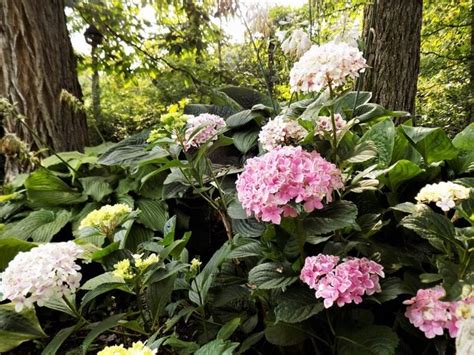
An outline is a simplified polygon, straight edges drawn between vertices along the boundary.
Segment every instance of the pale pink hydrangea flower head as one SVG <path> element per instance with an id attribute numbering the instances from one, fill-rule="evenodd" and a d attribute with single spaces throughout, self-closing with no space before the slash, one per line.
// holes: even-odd
<path id="1" fill-rule="evenodd" d="M 83 249 L 70 240 L 69 242 L 53 243 L 44 244 L 34 248 L 27 252 L 19 252 L 1 275 L 0 290 L 3 295 L 3 300 L 8 299 L 14 303 L 16 311 L 20 312 L 24 307 L 31 308 L 35 302 L 40 306 L 43 306 L 45 302 L 52 298 L 59 298 L 70 295 L 76 291 L 80 284 L 81 276 L 80 271 L 80 266 L 76 264 L 75 260 L 83 255 Z"/>
<path id="2" fill-rule="evenodd" d="M 243 171 L 236 180 L 237 195 L 248 216 L 253 214 L 256 219 L 276 224 L 280 224 L 282 216 L 287 217 L 296 217 L 298 213 L 293 204 L 302 204 L 305 211 L 309 213 L 316 209 L 323 209 L 323 201 L 332 202 L 332 194 L 335 189 L 343 188 L 341 173 L 335 165 L 322 158 L 319 153 L 303 151 L 302 147 L 284 146 L 286 147 L 278 147 L 264 155 L 247 160 Z"/>
<path id="3" fill-rule="evenodd" d="M 315 135 L 322 136 L 326 134 L 332 134 L 333 130 L 331 119 L 331 117 L 327 116 L 319 116 L 316 121 L 316 124 Z M 336 129 L 336 133 L 338 136 L 340 132 L 346 127 L 347 123 L 348 122 L 344 120 L 341 115 L 341 114 L 335 114 L 334 116 Z"/>
<path id="4" fill-rule="evenodd" d="M 315 297 L 324 299 L 324 304 L 325 308 L 329 308 L 336 304 L 340 307 L 351 302 L 358 304 L 362 302 L 362 295 L 371 295 L 377 292 L 381 292 L 379 278 L 384 277 L 383 266 L 373 261 L 366 258 L 347 258 L 341 263 L 337 265 L 339 258 L 335 256 L 320 254 L 314 257 L 307 257 L 303 268 L 300 274 L 300 279 L 312 289 L 316 290 Z"/>
<path id="5" fill-rule="evenodd" d="M 286 119 L 282 116 L 278 116 L 266 123 L 262 128 L 259 134 L 259 141 L 263 149 L 267 151 L 286 145 L 289 145 L 293 143 L 297 143 L 305 138 L 307 131 L 295 121 L 290 119 Z"/>
<path id="6" fill-rule="evenodd" d="M 329 42 L 320 46 L 314 45 L 308 50 L 292 68 L 290 74 L 290 87 L 292 92 L 317 92 L 330 84 L 334 87 L 338 87 L 344 84 L 348 79 L 358 77 L 360 71 L 367 67 L 366 61 L 361 52 L 357 48 L 344 43 Z"/>
<path id="7" fill-rule="evenodd" d="M 431 339 L 438 335 L 443 335 L 446 328 L 452 338 L 456 337 L 463 321 L 467 317 L 471 316 L 471 310 L 474 303 L 474 298 L 470 298 L 465 300 L 448 302 L 440 300 L 445 296 L 445 290 L 439 285 L 433 288 L 418 290 L 416 295 L 410 299 L 402 302 L 408 306 L 405 315 L 414 326 L 422 331 L 426 337 Z"/>
<path id="8" fill-rule="evenodd" d="M 217 139 L 217 134 L 227 125 L 222 117 L 216 115 L 205 113 L 196 116 L 189 116 L 186 126 L 184 146 L 184 150 L 186 151 L 193 147 L 198 147 L 203 144 L 209 141 Z"/>

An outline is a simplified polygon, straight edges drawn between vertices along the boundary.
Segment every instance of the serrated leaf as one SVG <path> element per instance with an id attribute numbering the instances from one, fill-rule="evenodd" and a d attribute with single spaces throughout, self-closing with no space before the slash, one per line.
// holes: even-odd
<path id="1" fill-rule="evenodd" d="M 457 148 L 453 145 L 442 128 L 410 127 L 412 126 L 402 125 L 403 131 L 409 141 L 421 154 L 427 164 L 455 158 L 459 152 Z"/>
<path id="2" fill-rule="evenodd" d="M 274 311 L 275 312 L 276 320 L 288 323 L 299 323 L 317 314 L 325 308 L 322 302 L 317 300 L 314 294 L 314 291 L 307 289 L 299 288 L 297 289 L 290 289 L 281 295 L 278 299 L 278 303 Z"/>
<path id="3" fill-rule="evenodd" d="M 238 235 L 233 239 L 232 244 L 232 250 L 227 258 L 243 258 L 253 256 L 259 256 L 262 254 L 262 250 L 260 242 L 259 242 L 254 239 L 249 238 Z"/>
<path id="4" fill-rule="evenodd" d="M 304 220 L 304 227 L 308 235 L 316 235 L 328 233 L 340 229 L 356 225 L 357 209 L 356 205 L 349 201 L 341 200 L 327 206 L 323 209 L 314 212 Z"/>
<path id="5" fill-rule="evenodd" d="M 264 223 L 261 223 L 252 218 L 245 219 L 232 219 L 232 224 L 234 232 L 242 235 L 246 237 L 256 238 L 262 235 L 266 228 Z"/>
<path id="6" fill-rule="evenodd" d="M 399 340 L 395 332 L 391 329 L 389 327 L 377 325 L 371 325 L 358 329 L 353 329 L 336 335 L 337 340 L 337 354 L 344 355 L 393 355 L 398 344 Z"/>
<path id="7" fill-rule="evenodd" d="M 395 137 L 395 127 L 393 123 L 389 118 L 383 121 L 376 124 L 370 128 L 370 130 L 365 133 L 361 139 L 361 142 L 372 142 L 378 154 L 377 161 L 378 167 L 387 167 L 390 163 L 392 156 L 394 147 Z"/>
<path id="8" fill-rule="evenodd" d="M 256 286 L 261 289 L 273 289 L 286 287 L 292 284 L 297 281 L 298 277 L 291 268 L 289 264 L 284 263 L 272 262 L 268 262 L 256 266 L 249 271 L 248 278 L 249 283 Z"/>
<path id="9" fill-rule="evenodd" d="M 34 308 L 26 308 L 19 312 L 15 312 L 15 306 L 11 303 L 0 305 L 0 352 L 6 352 L 13 349 L 25 341 L 46 337 L 46 335 L 43 331 L 38 321 Z"/>
<path id="10" fill-rule="evenodd" d="M 163 232 L 164 225 L 169 218 L 165 202 L 160 200 L 143 199 L 139 199 L 136 201 L 136 205 L 140 211 L 138 216 L 137 221 L 154 231 L 159 231 Z"/>

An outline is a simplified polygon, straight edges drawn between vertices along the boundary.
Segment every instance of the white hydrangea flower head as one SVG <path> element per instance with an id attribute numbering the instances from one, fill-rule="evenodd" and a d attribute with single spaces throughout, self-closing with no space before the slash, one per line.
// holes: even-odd
<path id="1" fill-rule="evenodd" d="M 437 206 L 446 212 L 455 207 L 458 202 L 469 198 L 470 189 L 458 184 L 449 181 L 447 182 L 442 182 L 435 184 L 428 184 L 421 189 L 415 198 L 418 203 L 428 203 L 435 202 Z"/>
<path id="2" fill-rule="evenodd" d="M 185 151 L 189 150 L 192 147 L 199 147 L 200 145 L 212 140 L 217 140 L 217 134 L 227 125 L 222 117 L 216 115 L 205 113 L 196 116 L 190 115 L 187 122 L 186 126 L 184 148 Z M 195 131 L 199 129 L 198 133 Z"/>
<path id="3" fill-rule="evenodd" d="M 276 117 L 263 126 L 259 134 L 259 141 L 265 151 L 270 151 L 278 147 L 290 144 L 294 142 L 296 143 L 305 138 L 307 131 L 295 121 L 290 119 L 286 119 L 282 116 L 276 116 Z"/>
<path id="4" fill-rule="evenodd" d="M 7 299 L 15 303 L 15 310 L 19 313 L 24 307 L 31 308 L 35 302 L 38 306 L 42 306 L 51 298 L 59 298 L 73 294 L 80 285 L 81 275 L 80 271 L 80 266 L 75 263 L 76 259 L 82 256 L 83 249 L 70 240 L 69 242 L 53 243 L 44 244 L 34 248 L 27 252 L 19 252 L 1 275 L 0 291 L 3 295 L 3 300 Z"/>
<path id="5" fill-rule="evenodd" d="M 80 224 L 79 229 L 82 229 L 90 227 L 95 228 L 102 233 L 107 235 L 112 232 L 119 226 L 125 216 L 132 212 L 132 208 L 126 204 L 116 204 L 114 205 L 106 205 L 97 210 L 90 212 L 85 218 L 81 220 Z"/>
<path id="6" fill-rule="evenodd" d="M 365 58 L 363 58 L 363 53 L 356 48 L 345 43 L 330 42 L 320 46 L 314 45 L 308 50 L 292 68 L 290 74 L 290 87 L 292 92 L 317 92 L 330 84 L 334 87 L 338 87 L 344 84 L 348 79 L 358 77 L 360 71 L 367 67 Z"/>
<path id="7" fill-rule="evenodd" d="M 328 133 L 331 134 L 333 130 L 332 124 L 330 116 L 319 116 L 316 121 L 316 124 L 315 135 L 322 136 L 323 136 Z M 335 114 L 334 116 L 336 128 L 336 134 L 339 134 L 342 129 L 347 125 L 347 121 L 346 121 L 342 118 L 341 114 Z"/>
<path id="8" fill-rule="evenodd" d="M 308 51 L 311 46 L 311 42 L 309 37 L 307 33 L 301 29 L 295 29 L 286 39 L 282 41 L 281 48 L 283 52 L 287 55 L 291 57 L 299 58 L 307 51 Z"/>

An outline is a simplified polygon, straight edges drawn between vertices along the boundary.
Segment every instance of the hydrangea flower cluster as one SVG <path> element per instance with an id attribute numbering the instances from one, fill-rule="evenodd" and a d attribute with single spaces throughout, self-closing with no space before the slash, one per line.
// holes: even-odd
<path id="1" fill-rule="evenodd" d="M 326 134 L 331 134 L 333 130 L 332 124 L 330 116 L 319 116 L 316 122 L 316 124 L 315 135 L 322 136 Z M 347 121 L 344 120 L 340 114 L 335 114 L 334 116 L 336 128 L 336 134 L 339 134 L 342 129 L 347 125 Z"/>
<path id="2" fill-rule="evenodd" d="M 428 184 L 421 189 L 415 198 L 418 203 L 426 203 L 435 202 L 437 206 L 446 212 L 455 207 L 457 202 L 469 198 L 470 189 L 458 184 L 449 181 L 447 182 L 441 182 L 437 184 Z"/>
<path id="3" fill-rule="evenodd" d="M 146 346 L 140 341 L 132 344 L 132 347 L 126 349 L 123 344 L 105 347 L 104 349 L 97 353 L 97 355 L 152 355 L 157 354 L 157 349 L 152 349 Z"/>
<path id="4" fill-rule="evenodd" d="M 152 130 L 149 134 L 147 141 L 148 143 L 152 143 L 159 139 L 165 138 L 166 137 L 173 136 L 173 132 L 178 131 L 184 127 L 187 121 L 188 116 L 183 114 L 179 112 L 168 112 L 170 113 L 163 114 L 160 118 L 160 127 Z"/>
<path id="5" fill-rule="evenodd" d="M 323 298 L 325 308 L 330 308 L 335 302 L 339 307 L 352 302 L 358 304 L 362 302 L 362 297 L 364 294 L 371 295 L 382 290 L 379 283 L 379 277 L 384 277 L 383 266 L 373 261 L 366 258 L 357 258 L 347 257 L 342 263 L 338 264 L 340 258 L 335 256 L 320 254 L 319 255 L 306 258 L 304 266 L 300 274 L 300 279 L 312 289 L 316 290 L 315 296 L 318 298 Z"/>
<path id="6" fill-rule="evenodd" d="M 46 301 L 53 297 L 60 298 L 74 293 L 80 284 L 81 277 L 80 266 L 75 263 L 76 259 L 82 256 L 83 249 L 70 240 L 69 242 L 53 243 L 44 244 L 34 248 L 27 252 L 20 252 L 11 260 L 6 269 L 1 275 L 0 291 L 3 295 L 3 300 L 8 299 L 15 304 L 15 310 L 19 313 L 24 307 L 31 308 L 35 302 L 42 307 Z"/>
<path id="7" fill-rule="evenodd" d="M 277 147 L 290 144 L 293 142 L 296 143 L 305 138 L 307 131 L 294 120 L 286 119 L 282 116 L 278 116 L 273 119 L 263 126 L 259 134 L 259 141 L 265 151 L 269 151 Z"/>
<path id="8" fill-rule="evenodd" d="M 206 113 L 204 113 L 197 116 L 189 116 L 186 126 L 184 148 L 185 151 L 189 150 L 192 147 L 198 147 L 202 144 L 207 142 L 211 140 L 217 140 L 217 134 L 220 130 L 226 126 L 226 124 L 223 118 L 219 116 Z"/>
<path id="9" fill-rule="evenodd" d="M 133 254 L 134 267 L 133 268 L 130 259 L 124 259 L 114 264 L 114 268 L 113 275 L 121 278 L 125 280 L 133 279 L 136 275 L 136 271 L 140 273 L 147 269 L 150 265 L 157 263 L 159 260 L 159 256 L 152 252 L 147 258 L 143 259 L 143 254 Z"/>
<path id="10" fill-rule="evenodd" d="M 132 212 L 132 208 L 125 204 L 117 204 L 113 205 L 106 205 L 97 210 L 90 212 L 85 218 L 81 220 L 80 224 L 79 229 L 90 228 L 95 228 L 104 235 L 108 235 L 114 231 L 123 221 L 126 216 Z"/>
<path id="11" fill-rule="evenodd" d="M 318 92 L 323 88 L 330 84 L 336 87 L 343 85 L 348 79 L 358 77 L 359 71 L 367 67 L 366 62 L 360 50 L 345 43 L 338 43 L 330 42 L 320 46 L 314 45 L 304 54 L 291 70 L 290 75 L 290 87 L 292 92 Z"/>
<path id="12" fill-rule="evenodd" d="M 299 58 L 311 47 L 311 42 L 309 37 L 307 33 L 301 29 L 295 29 L 286 39 L 282 41 L 281 48 L 284 53 L 292 57 Z"/>
<path id="13" fill-rule="evenodd" d="M 332 192 L 336 189 L 343 188 L 341 173 L 334 164 L 327 161 L 316 152 L 306 152 L 300 147 L 287 146 L 277 148 L 261 156 L 247 160 L 243 171 L 239 176 L 236 182 L 238 198 L 249 216 L 253 213 L 256 219 L 276 224 L 280 224 L 282 216 L 289 217 L 295 217 L 299 214 L 292 204 L 297 203 L 303 203 L 304 210 L 309 213 L 316 209 L 324 208 L 322 203 L 324 199 L 328 202 L 332 201 Z"/>
<path id="14" fill-rule="evenodd" d="M 474 298 L 470 298 L 465 300 L 452 302 L 442 301 L 440 299 L 445 296 L 445 290 L 439 285 L 433 288 L 418 290 L 416 296 L 402 303 L 408 305 L 405 315 L 413 325 L 421 330 L 427 338 L 433 338 L 444 333 L 444 329 L 447 329 L 451 337 L 456 337 L 463 321 L 473 315 Z"/>

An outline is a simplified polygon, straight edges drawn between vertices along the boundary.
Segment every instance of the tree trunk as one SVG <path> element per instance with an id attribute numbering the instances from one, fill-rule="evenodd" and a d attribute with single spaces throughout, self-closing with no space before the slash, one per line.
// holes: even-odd
<path id="1" fill-rule="evenodd" d="M 61 92 L 65 90 L 80 100 L 82 99 L 82 92 L 77 78 L 76 63 L 66 24 L 63 0 L 0 0 L 0 97 L 5 97 L 16 105 L 18 113 L 24 115 L 26 124 L 35 131 L 37 138 L 16 119 L 12 117 L 5 117 L 4 124 L 5 133 L 14 133 L 29 146 L 32 151 L 36 151 L 47 146 L 57 151 L 82 150 L 88 140 L 88 134 L 85 113 L 75 107 L 61 98 Z M 17 164 L 13 158 L 7 156 L 7 173 L 12 172 Z"/>
<path id="2" fill-rule="evenodd" d="M 362 89 L 373 93 L 373 101 L 393 110 L 403 110 L 415 114 L 415 101 L 420 58 L 420 44 L 423 0 L 375 0 L 373 5 L 366 6 L 364 17 L 364 37 L 366 45 L 365 56 L 370 67 L 364 75 Z"/>
<path id="3" fill-rule="evenodd" d="M 469 64 L 470 70 L 470 94 L 471 92 L 470 99 L 470 116 L 468 120 L 468 124 L 474 122 L 474 1 L 471 5 L 471 39 L 470 37 L 471 43 L 470 42 L 471 47 L 470 60 Z"/>

